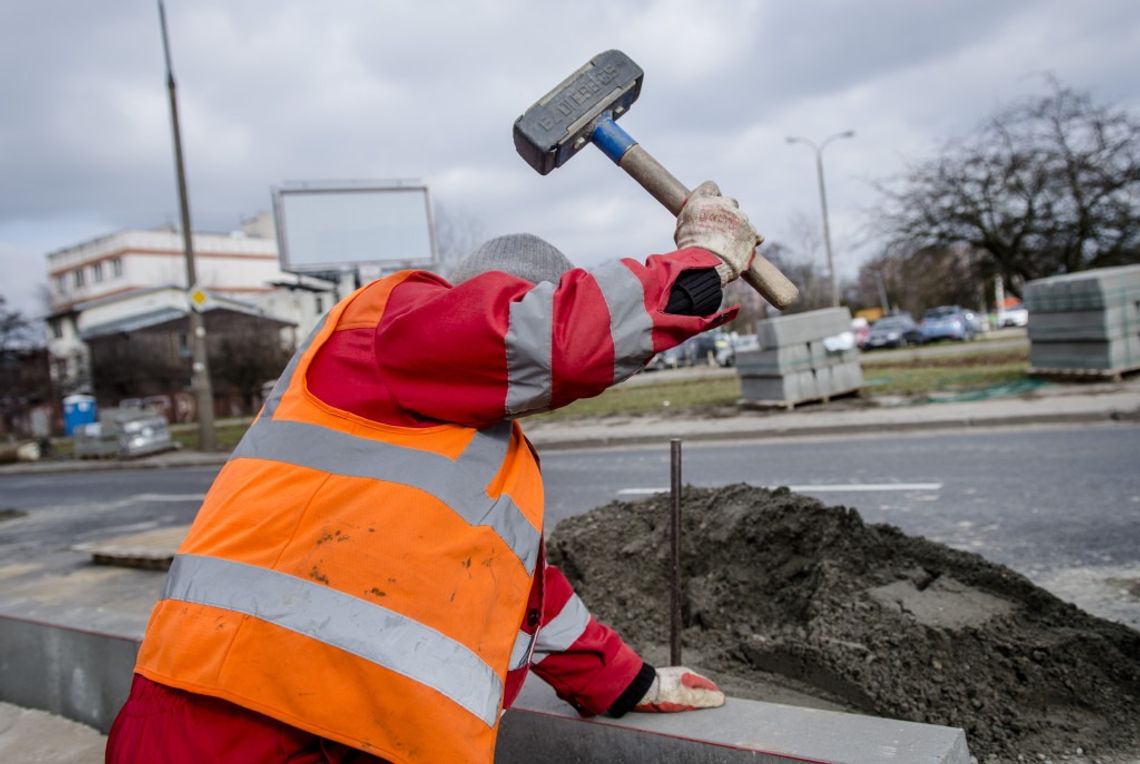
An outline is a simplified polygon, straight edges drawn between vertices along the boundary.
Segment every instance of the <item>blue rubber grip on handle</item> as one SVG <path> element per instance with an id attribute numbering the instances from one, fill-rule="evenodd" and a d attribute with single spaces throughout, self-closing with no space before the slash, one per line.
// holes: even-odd
<path id="1" fill-rule="evenodd" d="M 620 164 L 622 158 L 628 150 L 638 143 L 616 123 L 608 113 L 599 120 L 595 127 L 592 137 L 592 142 L 616 164 Z"/>

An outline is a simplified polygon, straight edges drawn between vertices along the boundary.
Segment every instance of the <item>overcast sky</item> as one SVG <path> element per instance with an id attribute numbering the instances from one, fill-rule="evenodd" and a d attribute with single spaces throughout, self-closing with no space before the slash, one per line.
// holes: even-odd
<path id="1" fill-rule="evenodd" d="M 835 254 L 841 274 L 852 273 L 872 251 L 860 233 L 877 200 L 869 184 L 929 155 L 950 138 L 966 134 L 1003 102 L 1045 90 L 1044 71 L 1106 103 L 1140 108 L 1140 6 L 1133 0 L 1019 2 L 1012 0 L 813 2 L 753 2 L 618 0 L 550 3 L 528 0 L 442 2 L 373 0 L 169 0 L 167 6 L 195 229 L 230 230 L 245 216 L 270 207 L 270 188 L 287 180 L 420 178 L 452 217 L 476 221 L 488 235 L 528 230 L 549 239 L 580 265 L 670 250 L 673 224 L 667 213 L 597 151 L 589 150 L 549 176 L 540 177 L 514 153 L 512 121 L 535 100 L 598 52 L 619 47 L 646 70 L 641 97 L 621 124 L 690 187 L 710 177 L 736 198 L 768 240 L 796 244 L 820 221 L 813 155 L 806 146 L 786 144 L 788 134 L 817 139 L 852 128 L 857 137 L 832 143 L 824 154 Z M 45 253 L 124 227 L 153 227 L 178 219 L 158 16 L 153 0 L 40 0 L 0 5 L 0 292 L 19 308 L 38 314 L 37 286 L 46 282 Z"/>

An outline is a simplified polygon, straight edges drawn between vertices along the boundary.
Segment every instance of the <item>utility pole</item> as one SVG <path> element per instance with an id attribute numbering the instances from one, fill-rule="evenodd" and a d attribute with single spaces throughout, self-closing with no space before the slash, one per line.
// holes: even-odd
<path id="1" fill-rule="evenodd" d="M 881 309 L 884 315 L 890 314 L 890 307 L 882 273 L 878 268 L 874 270 L 879 296 Z"/>
<path id="2" fill-rule="evenodd" d="M 199 439 L 199 449 L 207 451 L 217 448 L 214 421 L 213 398 L 208 364 L 206 334 L 202 313 L 188 300 L 190 341 L 192 349 L 192 367 L 191 386 L 196 396 Z M 179 197 L 188 294 L 198 287 L 192 239 L 192 231 L 182 150 L 175 81 L 172 68 L 163 0 L 158 0 L 158 5 L 166 70 L 177 180 Z"/>
<path id="3" fill-rule="evenodd" d="M 835 269 L 831 243 L 822 157 L 823 149 L 833 140 L 844 138 L 851 138 L 855 134 L 853 130 L 848 130 L 829 137 L 817 146 L 814 142 L 802 137 L 786 137 L 787 143 L 803 143 L 812 148 L 815 154 L 818 186 L 821 208 L 823 238 L 828 265 L 831 290 L 831 306 L 838 306 L 840 302 L 838 278 Z"/>

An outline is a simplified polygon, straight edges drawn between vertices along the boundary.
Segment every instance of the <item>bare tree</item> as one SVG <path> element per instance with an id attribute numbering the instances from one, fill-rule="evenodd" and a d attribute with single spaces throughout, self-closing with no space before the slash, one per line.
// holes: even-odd
<path id="1" fill-rule="evenodd" d="M 984 309 L 978 302 L 979 293 L 974 274 L 981 269 L 979 261 L 986 257 L 985 253 L 962 244 L 952 246 L 924 248 L 910 254 L 886 253 L 872 259 L 862 266 L 855 286 L 857 303 L 864 306 L 880 306 L 884 292 L 890 310 L 902 310 L 917 316 L 930 307 L 953 304 Z"/>
<path id="2" fill-rule="evenodd" d="M 947 247 L 964 244 L 982 254 L 973 265 L 973 278 L 980 280 L 999 275 L 1015 294 L 1027 280 L 1056 274 L 1140 261 L 1140 120 L 1125 110 L 1094 103 L 1089 94 L 1068 89 L 1051 78 L 1051 93 L 1022 101 L 1000 111 L 968 139 L 949 144 L 938 158 L 919 164 L 880 188 L 887 199 L 880 225 L 892 254 L 947 252 Z"/>
<path id="3" fill-rule="evenodd" d="M 799 290 L 799 295 L 795 303 L 783 312 L 790 313 L 809 311 L 831 306 L 830 282 L 826 269 L 821 266 L 823 245 L 817 221 L 804 214 L 796 213 L 790 217 L 788 227 L 789 233 L 787 241 L 768 241 L 761 246 L 760 253 L 793 282 Z M 751 289 L 742 284 L 730 290 L 729 298 L 733 299 L 747 293 Z M 740 317 L 745 318 L 743 309 Z M 758 314 L 757 318 L 767 317 Z"/>
<path id="4" fill-rule="evenodd" d="M 473 251 L 486 237 L 486 229 L 481 221 L 463 212 L 443 205 L 437 201 L 434 210 L 433 217 L 437 247 L 439 252 L 442 270 L 445 274 L 460 260 Z"/>
<path id="5" fill-rule="evenodd" d="M 32 324 L 20 311 L 7 309 L 7 299 L 0 294 L 0 353 L 5 354 L 27 348 L 34 343 L 34 332 Z"/>

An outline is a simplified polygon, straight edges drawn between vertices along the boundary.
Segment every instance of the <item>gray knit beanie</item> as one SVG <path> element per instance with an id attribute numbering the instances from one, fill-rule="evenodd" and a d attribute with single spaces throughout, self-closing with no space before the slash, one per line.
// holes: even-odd
<path id="1" fill-rule="evenodd" d="M 530 233 L 502 235 L 486 242 L 456 265 L 450 275 L 450 282 L 457 285 L 477 275 L 490 271 L 502 271 L 537 284 L 543 281 L 558 283 L 562 274 L 575 267 L 562 252 L 544 240 Z"/>

